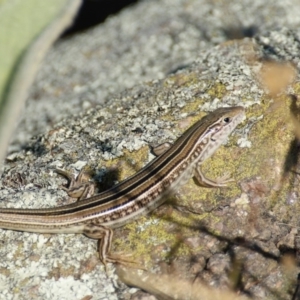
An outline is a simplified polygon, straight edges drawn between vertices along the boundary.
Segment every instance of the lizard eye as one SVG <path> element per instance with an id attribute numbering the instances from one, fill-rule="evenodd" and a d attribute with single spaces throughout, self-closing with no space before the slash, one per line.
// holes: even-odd
<path id="1" fill-rule="evenodd" d="M 231 118 L 227 117 L 222 120 L 226 123 L 229 123 L 230 119 Z"/>

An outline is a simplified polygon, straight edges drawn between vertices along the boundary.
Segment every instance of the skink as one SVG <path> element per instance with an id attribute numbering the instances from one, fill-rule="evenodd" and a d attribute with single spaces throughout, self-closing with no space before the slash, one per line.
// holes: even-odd
<path id="1" fill-rule="evenodd" d="M 110 251 L 113 233 L 112 228 L 119 227 L 141 215 L 151 211 L 163 203 L 167 199 L 166 195 L 193 176 L 200 185 L 206 187 L 220 187 L 225 186 L 227 181 L 219 182 L 208 179 L 202 174 L 200 167 L 203 162 L 210 157 L 244 118 L 245 114 L 243 107 L 220 108 L 210 113 L 192 126 L 171 146 L 163 153 L 135 174 L 108 190 L 96 195 L 78 201 L 74 203 L 54 208 L 40 209 L 22 209 L 0 208 L 0 228 L 21 231 L 41 233 L 80 233 L 92 238 L 99 240 L 99 256 L 104 265 L 108 262 L 117 262 L 120 260 L 112 255 Z"/>

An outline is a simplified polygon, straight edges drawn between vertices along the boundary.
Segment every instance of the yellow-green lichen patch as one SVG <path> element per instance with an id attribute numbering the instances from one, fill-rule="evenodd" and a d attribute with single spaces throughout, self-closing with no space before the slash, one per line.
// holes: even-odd
<path id="1" fill-rule="evenodd" d="M 140 219 L 125 226 L 127 237 L 128 238 L 118 237 L 118 232 L 114 241 L 114 248 L 118 251 L 131 254 L 134 261 L 142 262 L 147 265 L 152 264 L 157 260 L 171 259 L 170 255 L 181 256 L 185 256 L 191 254 L 191 248 L 184 243 L 184 238 L 191 235 L 191 232 L 194 232 L 193 226 L 197 220 L 203 219 L 204 215 L 183 214 L 179 212 L 174 211 L 170 214 L 162 215 L 157 215 L 155 210 L 152 214 L 141 218 Z"/>
<path id="2" fill-rule="evenodd" d="M 205 100 L 204 100 L 200 98 L 196 98 L 194 101 L 187 103 L 187 104 L 182 110 L 183 115 L 185 113 L 186 113 L 190 115 L 192 111 L 193 112 L 197 112 L 197 116 L 195 122 L 205 115 L 205 113 L 199 111 L 199 107 L 203 105 Z M 199 114 L 200 112 L 200 116 Z"/>
<path id="3" fill-rule="evenodd" d="M 115 251 L 121 251 L 121 253 L 130 254 L 134 260 L 145 263 L 147 264 L 151 259 L 151 251 L 149 251 L 150 245 L 155 247 L 158 243 L 156 234 L 161 226 L 160 220 L 152 216 L 149 215 L 145 217 L 141 217 L 138 221 L 127 224 L 123 230 L 121 231 L 125 230 L 126 234 L 126 240 L 123 233 L 119 238 L 118 236 L 118 232 L 116 232 L 116 236 L 114 240 L 114 245 Z"/>
<path id="4" fill-rule="evenodd" d="M 207 82 L 203 83 L 210 87 L 206 90 L 206 93 L 213 99 L 217 98 L 221 99 L 225 96 L 227 92 L 226 87 L 224 84 L 219 83 L 215 83 L 213 84 L 209 82 Z M 183 108 L 181 112 L 190 114 L 192 112 L 200 113 L 200 109 L 198 109 L 208 101 L 202 98 L 196 98 L 191 102 L 187 103 L 185 107 Z M 202 111 L 201 114 L 203 113 Z"/>
<path id="5" fill-rule="evenodd" d="M 293 195 L 299 195 L 299 185 L 294 172 L 296 166 L 297 148 L 294 142 L 295 141 L 293 124 L 290 112 L 291 101 L 290 97 L 283 96 L 278 98 L 273 102 L 263 101 L 270 104 L 259 108 L 261 109 L 254 108 L 253 111 L 257 115 L 257 119 L 248 120 L 249 126 L 252 127 L 248 137 L 252 144 L 251 148 L 243 150 L 238 158 L 240 165 L 240 169 L 243 173 L 242 183 L 248 182 L 251 188 L 248 193 L 258 195 L 264 202 L 264 206 L 273 211 L 281 221 L 288 220 L 299 210 L 297 202 Z M 290 201 L 295 203 L 292 205 L 285 205 Z"/>
<path id="6" fill-rule="evenodd" d="M 238 147 L 232 143 L 232 145 L 226 145 L 226 147 L 221 147 L 209 160 L 205 161 L 201 169 L 205 176 L 212 179 L 216 181 L 228 178 L 232 179 L 232 182 L 228 182 L 226 188 L 220 188 L 220 191 L 229 198 L 235 197 L 240 194 L 240 189 L 238 184 L 240 180 L 244 177 L 242 170 L 240 170 L 240 160 L 236 158 L 240 156 L 242 151 L 248 151 L 248 149 L 242 149 Z M 219 191 L 214 189 L 208 189 L 213 193 L 219 193 Z"/>
<path id="7" fill-rule="evenodd" d="M 199 81 L 197 74 L 193 72 L 189 73 L 179 73 L 172 75 L 169 76 L 164 82 L 164 86 L 172 86 L 170 87 L 176 86 L 178 87 L 183 85 L 187 87 L 192 85 L 198 83 Z"/>
<path id="8" fill-rule="evenodd" d="M 298 82 L 293 85 L 293 89 L 296 95 L 299 95 L 300 93 L 300 83 Z"/>
<path id="9" fill-rule="evenodd" d="M 224 84 L 220 83 L 217 83 L 211 86 L 211 87 L 207 92 L 213 99 L 215 98 L 219 98 L 219 99 L 223 98 L 226 94 L 227 93 L 226 86 Z"/>
<path id="10" fill-rule="evenodd" d="M 251 153 L 253 158 L 254 158 L 251 165 L 257 169 L 256 173 L 274 184 L 274 179 L 281 173 L 278 169 L 274 171 L 274 167 L 281 169 L 281 167 L 287 153 L 290 143 L 293 138 L 291 123 L 289 120 L 289 109 L 284 105 L 271 105 L 268 109 L 263 112 L 263 118 L 254 125 L 251 131 L 250 140 L 251 138 L 252 144 Z"/>
<path id="11" fill-rule="evenodd" d="M 235 177 L 239 180 L 248 180 L 255 176 L 259 176 L 270 182 L 274 182 L 275 175 L 274 170 L 269 173 L 269 172 L 274 166 L 273 162 L 281 162 L 287 150 L 287 146 L 292 139 L 291 126 L 287 122 L 289 114 L 288 113 L 288 109 L 281 106 L 276 108 L 269 105 L 268 103 L 262 106 L 254 106 L 248 109 L 247 110 L 247 118 L 242 125 L 248 132 L 247 137 L 251 143 L 251 148 L 237 148 L 233 145 L 227 144 L 225 148 L 229 150 L 221 160 L 216 162 L 217 166 L 224 166 L 226 169 L 230 167 L 229 172 L 235 171 Z M 216 155 L 212 158 L 212 162 L 218 157 L 218 153 L 223 153 L 221 148 Z M 227 156 L 231 151 L 232 157 Z"/>

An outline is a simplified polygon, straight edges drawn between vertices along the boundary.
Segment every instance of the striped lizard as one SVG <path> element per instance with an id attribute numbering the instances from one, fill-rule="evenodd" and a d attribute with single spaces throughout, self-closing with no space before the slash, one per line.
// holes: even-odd
<path id="1" fill-rule="evenodd" d="M 113 233 L 112 229 L 124 225 L 141 215 L 152 211 L 166 200 L 166 195 L 193 176 L 199 185 L 206 187 L 224 187 L 229 180 L 217 182 L 206 178 L 201 172 L 200 165 L 214 153 L 236 127 L 245 117 L 244 107 L 236 107 L 220 108 L 210 113 L 192 126 L 171 146 L 163 153 L 157 157 L 135 174 L 104 192 L 86 198 L 87 192 L 79 193 L 78 197 L 84 198 L 74 203 L 53 208 L 37 209 L 0 208 L 0 228 L 12 230 L 41 233 L 80 233 L 92 238 L 99 240 L 99 256 L 104 265 L 108 262 L 121 262 L 117 257 L 110 254 Z M 61 172 L 71 180 L 71 185 L 74 185 L 74 179 L 65 172 Z"/>

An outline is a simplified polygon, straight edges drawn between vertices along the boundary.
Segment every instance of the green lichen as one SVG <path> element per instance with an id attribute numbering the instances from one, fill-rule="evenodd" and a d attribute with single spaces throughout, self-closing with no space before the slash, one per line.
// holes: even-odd
<path id="1" fill-rule="evenodd" d="M 295 95 L 299 95 L 300 91 L 300 83 L 298 82 L 294 84 L 293 87 L 295 94 Z"/>
<path id="2" fill-rule="evenodd" d="M 222 98 L 226 95 L 227 92 L 226 87 L 224 84 L 220 83 L 215 83 L 217 84 L 212 85 L 210 89 L 206 93 L 212 97 L 212 99 L 217 98 L 221 99 Z"/>
<path id="3" fill-rule="evenodd" d="M 165 216 L 157 216 L 155 210 L 152 214 L 141 218 L 137 221 L 126 225 L 125 229 L 128 233 L 126 241 L 121 237 L 113 239 L 115 248 L 125 253 L 131 253 L 134 260 L 138 261 L 142 260 L 145 265 L 152 265 L 153 251 L 155 251 L 155 255 L 159 257 L 160 260 L 168 259 L 172 259 L 174 255 L 176 256 L 185 256 L 190 254 L 191 250 L 183 241 L 185 236 L 187 236 L 191 232 L 196 220 L 200 219 L 192 215 L 186 216 L 173 211 L 171 215 Z M 174 224 L 177 224 L 176 228 L 177 228 L 176 232 L 170 232 L 170 227 L 174 226 Z"/>
<path id="4" fill-rule="evenodd" d="M 163 83 L 165 87 L 184 86 L 188 87 L 192 85 L 197 84 L 199 81 L 197 74 L 195 72 L 191 72 L 189 73 L 179 73 L 171 75 L 165 80 L 164 79 L 164 83 Z"/>

